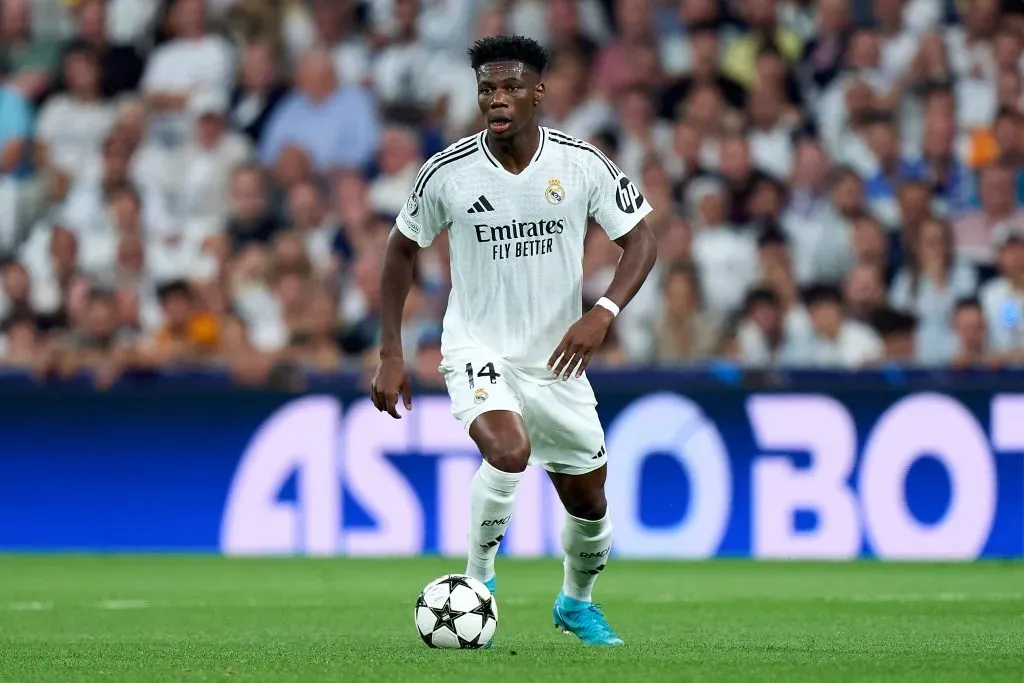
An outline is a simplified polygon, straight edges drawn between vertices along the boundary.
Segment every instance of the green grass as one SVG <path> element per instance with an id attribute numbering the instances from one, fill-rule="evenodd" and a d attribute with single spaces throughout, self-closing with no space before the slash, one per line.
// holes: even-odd
<path id="1" fill-rule="evenodd" d="M 242 560 L 184 557 L 32 557 L 0 557 L 0 681 L 27 683 L 38 681 L 230 681 L 363 682 L 370 681 L 533 682 L 787 681 L 1014 681 L 1024 681 L 1024 564 L 900 565 L 724 562 L 690 563 L 612 562 L 598 584 L 598 597 L 627 646 L 612 650 L 587 649 L 552 627 L 549 609 L 562 577 L 558 561 L 499 561 L 499 625 L 495 647 L 488 651 L 438 651 L 425 648 L 415 633 L 412 618 L 414 597 L 430 578 L 462 567 L 454 560 Z"/>

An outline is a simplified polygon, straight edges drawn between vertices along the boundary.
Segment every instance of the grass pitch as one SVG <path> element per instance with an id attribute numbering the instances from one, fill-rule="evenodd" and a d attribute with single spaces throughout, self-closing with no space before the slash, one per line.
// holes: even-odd
<path id="1" fill-rule="evenodd" d="M 991 563 L 949 565 L 807 564 L 737 562 L 669 563 L 613 561 L 598 583 L 598 595 L 612 624 L 626 640 L 626 647 L 608 650 L 587 649 L 552 627 L 549 610 L 562 578 L 558 561 L 499 561 L 499 624 L 495 647 L 488 651 L 440 651 L 427 649 L 416 635 L 412 618 L 414 598 L 429 579 L 463 567 L 458 560 L 319 560 L 297 559 L 242 560 L 207 557 L 32 557 L 0 557 L 0 681 L 125 681 L 155 683 L 167 681 L 424 682 L 533 682 L 834 681 L 1014 681 L 1024 681 L 1024 563 Z"/>

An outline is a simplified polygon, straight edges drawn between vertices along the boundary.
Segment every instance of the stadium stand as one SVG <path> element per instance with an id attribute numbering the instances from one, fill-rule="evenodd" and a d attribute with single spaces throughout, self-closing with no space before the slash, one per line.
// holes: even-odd
<path id="1" fill-rule="evenodd" d="M 126 373 L 173 367 L 227 367 L 241 383 L 260 385 L 286 367 L 324 372 L 373 367 L 383 244 L 425 158 L 479 127 L 474 77 L 464 53 L 472 39 L 505 31 L 534 36 L 553 52 L 543 123 L 595 143 L 637 181 L 656 211 L 649 218 L 661 247 L 652 279 L 622 314 L 597 363 L 608 365 L 692 365 L 725 358 L 749 367 L 866 367 L 887 361 L 928 366 L 1007 366 L 1024 364 L 1024 96 L 1024 3 L 993 0 L 281 0 L 3 0 L 0 19 L 0 364 L 47 378 L 91 370 L 102 387 Z M 439 325 L 450 285 L 444 239 L 423 253 L 405 324 L 406 353 L 420 383 L 438 387 Z M 608 284 L 618 250 L 595 228 L 587 238 L 584 297 L 593 302 Z"/>

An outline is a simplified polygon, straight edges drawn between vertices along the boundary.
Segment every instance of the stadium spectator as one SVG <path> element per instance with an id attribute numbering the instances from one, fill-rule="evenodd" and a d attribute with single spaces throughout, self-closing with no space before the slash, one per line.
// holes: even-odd
<path id="1" fill-rule="evenodd" d="M 266 245 L 278 231 L 281 226 L 271 211 L 267 195 L 267 176 L 263 169 L 257 165 L 244 165 L 235 169 L 231 182 L 231 200 L 228 214 L 224 227 L 229 237 L 232 250 L 236 252 L 241 248 L 249 244 Z"/>
<path id="2" fill-rule="evenodd" d="M 23 312 L 6 317 L 0 324 L 0 367 L 7 367 L 29 369 L 34 369 L 38 361 L 40 336 L 34 316 L 28 312 Z"/>
<path id="3" fill-rule="evenodd" d="M 280 83 L 272 49 L 268 43 L 258 42 L 247 45 L 242 54 L 239 82 L 230 98 L 231 123 L 239 130 L 247 135 L 254 144 L 259 144 L 267 122 L 287 93 L 287 89 Z"/>
<path id="4" fill-rule="evenodd" d="M 994 164 L 983 169 L 979 175 L 980 210 L 968 213 L 954 223 L 957 251 L 966 258 L 978 264 L 985 265 L 993 263 L 995 255 L 993 249 L 994 239 L 999 230 L 1007 230 L 1024 234 L 1024 211 L 1017 200 L 1016 181 L 1016 169 L 1000 164 Z"/>
<path id="5" fill-rule="evenodd" d="M 919 354 L 916 317 L 912 314 L 882 306 L 874 311 L 872 315 L 872 326 L 881 339 L 883 348 L 882 356 L 879 360 L 884 364 L 916 365 L 920 358 Z"/>
<path id="6" fill-rule="evenodd" d="M 879 114 L 866 124 L 867 141 L 876 165 L 876 171 L 865 178 L 865 192 L 871 213 L 886 225 L 896 225 L 898 213 L 895 199 L 898 186 L 904 181 L 918 178 L 925 174 L 921 164 L 905 158 L 902 152 L 895 121 L 886 114 Z"/>
<path id="7" fill-rule="evenodd" d="M 96 54 L 99 61 L 100 91 L 104 99 L 121 96 L 135 90 L 140 82 L 146 64 L 133 43 L 146 41 L 134 34 L 147 30 L 155 16 L 156 3 L 152 0 L 113 0 L 82 0 L 73 9 L 74 23 L 74 37 L 70 46 L 87 45 Z M 140 14 L 133 17 L 130 13 L 137 9 L 143 9 Z"/>
<path id="8" fill-rule="evenodd" d="M 784 93 L 777 87 L 755 85 L 751 89 L 748 101 L 747 116 L 751 129 L 748 135 L 751 157 L 755 166 L 774 178 L 781 179 L 788 178 L 792 170 L 793 158 L 792 138 L 794 133 L 794 121 L 785 117 Z"/>
<path id="9" fill-rule="evenodd" d="M 160 287 L 158 294 L 162 316 L 161 326 L 153 335 L 141 342 L 136 362 L 145 367 L 165 367 L 172 364 L 195 364 L 207 359 L 218 350 L 220 342 L 220 322 L 211 314 L 201 311 L 197 305 L 195 294 L 185 281 L 172 281 Z"/>
<path id="10" fill-rule="evenodd" d="M 77 179 L 100 154 L 103 142 L 115 123 L 116 111 L 113 104 L 100 98 L 100 66 L 97 54 L 85 44 L 69 46 L 65 53 L 63 65 L 63 80 L 66 90 L 50 97 L 39 112 L 35 132 L 36 141 L 45 145 L 48 163 L 71 179 Z"/>
<path id="11" fill-rule="evenodd" d="M 957 302 L 955 309 L 953 326 L 955 337 L 947 355 L 938 360 L 950 363 L 956 368 L 986 366 L 998 362 L 998 357 L 992 354 L 990 347 L 990 339 L 986 317 L 981 304 L 977 298 L 971 297 Z"/>
<path id="12" fill-rule="evenodd" d="M 294 185 L 288 195 L 288 212 L 291 227 L 301 238 L 316 275 L 324 281 L 328 281 L 339 272 L 343 261 L 337 245 L 345 239 L 341 232 L 341 227 L 334 216 L 329 213 L 324 191 L 316 182 L 306 181 Z M 349 248 L 347 256 L 352 256 Z"/>
<path id="13" fill-rule="evenodd" d="M 190 100 L 197 92 L 208 91 L 228 95 L 234 80 L 235 59 L 233 47 L 226 39 L 210 31 L 205 0 L 176 0 L 171 4 L 167 17 L 167 28 L 173 37 L 155 49 L 148 60 L 141 84 L 149 107 L 157 114 L 152 123 L 156 135 L 170 146 L 178 145 L 187 138 L 188 123 L 185 111 Z"/>
<path id="14" fill-rule="evenodd" d="M 118 101 L 117 116 L 113 132 L 129 145 L 131 157 L 129 164 L 129 179 L 138 189 L 153 192 L 156 198 L 161 199 L 168 182 L 166 170 L 170 164 L 171 151 L 157 140 L 155 135 L 151 133 L 149 114 L 143 99 L 123 98 Z M 101 174 L 99 159 L 94 167 L 86 171 L 85 176 Z"/>
<path id="15" fill-rule="evenodd" d="M 413 379 L 420 388 L 440 390 L 445 388 L 445 381 L 443 377 L 437 370 L 442 361 L 440 335 L 440 331 L 432 331 L 424 334 L 419 341 L 417 351 L 412 369 Z"/>
<path id="16" fill-rule="evenodd" d="M 687 73 L 669 84 L 660 97 L 659 114 L 663 119 L 674 120 L 679 116 L 681 106 L 690 96 L 697 85 L 707 85 L 716 86 L 720 92 L 725 103 L 734 110 L 742 110 L 746 106 L 747 96 L 744 86 L 721 71 L 720 62 L 721 44 L 716 23 L 709 21 L 687 26 L 687 31 L 691 65 Z"/>
<path id="17" fill-rule="evenodd" d="M 32 281 L 29 273 L 25 266 L 16 261 L 9 261 L 0 265 L 0 322 L 11 316 L 27 313 L 31 314 L 33 310 L 32 289 Z"/>
<path id="18" fill-rule="evenodd" d="M 845 316 L 842 297 L 837 289 L 825 286 L 814 286 L 804 296 L 811 323 L 810 334 L 794 338 L 784 357 L 786 363 L 796 366 L 858 368 L 882 358 L 883 344 L 877 334 L 868 326 Z"/>
<path id="19" fill-rule="evenodd" d="M 805 284 L 816 282 L 838 283 L 852 264 L 850 241 L 850 227 L 848 222 L 829 198 L 829 169 L 828 160 L 819 141 L 806 136 L 796 144 L 793 171 L 789 179 L 789 202 L 779 220 L 792 250 L 793 265 L 798 282 Z M 847 213 L 855 212 L 858 202 L 859 180 L 853 175 L 844 180 L 842 174 L 837 174 L 836 193 L 837 200 L 844 201 Z"/>
<path id="20" fill-rule="evenodd" d="M 275 164 L 286 145 L 296 145 L 308 155 L 316 169 L 321 172 L 337 169 L 365 169 L 370 162 L 377 146 L 379 124 L 371 95 L 357 85 L 338 85 L 330 55 L 322 50 L 314 50 L 304 55 L 298 67 L 296 78 L 296 89 L 284 99 L 269 120 L 259 150 L 260 161 L 267 165 Z"/>
<path id="21" fill-rule="evenodd" d="M 616 100 L 619 140 L 618 164 L 629 177 L 642 179 L 645 160 L 670 149 L 672 140 L 672 126 L 666 122 L 657 119 L 647 90 L 641 86 L 632 86 L 621 91 Z"/>
<path id="22" fill-rule="evenodd" d="M 803 44 L 799 36 L 790 29 L 780 26 L 778 20 L 778 10 L 776 0 L 746 0 L 741 7 L 742 18 L 746 21 L 747 30 L 743 35 L 734 40 L 725 53 L 723 64 L 724 72 L 748 88 L 755 84 L 756 76 L 755 62 L 759 51 L 767 44 L 773 45 L 788 63 L 794 63 L 803 50 Z"/>
<path id="23" fill-rule="evenodd" d="M 898 273 L 893 283 L 889 299 L 892 306 L 898 310 L 914 313 L 918 321 L 918 348 L 923 358 L 936 362 L 942 361 L 952 320 L 955 303 L 974 294 L 978 285 L 976 270 L 971 264 L 955 255 L 952 231 L 946 223 L 931 219 L 921 225 L 906 265 Z"/>
<path id="24" fill-rule="evenodd" d="M 984 311 L 992 349 L 1000 353 L 1014 352 L 1018 354 L 1024 350 L 1024 317 L 1022 305 L 1024 301 L 1024 236 L 1005 228 L 995 237 L 994 242 L 998 250 L 998 268 L 1000 276 L 986 283 L 978 293 Z"/>
<path id="25" fill-rule="evenodd" d="M 719 344 L 720 334 L 717 324 L 702 311 L 700 286 L 696 271 L 690 265 L 678 264 L 671 267 L 662 278 L 663 305 L 655 327 L 654 359 L 660 362 L 675 364 L 691 364 L 715 354 Z"/>
<path id="26" fill-rule="evenodd" d="M 587 62 L 578 54 L 571 52 L 559 52 L 555 57 L 546 79 L 547 86 L 542 123 L 547 126 L 562 130 L 570 135 L 587 140 L 600 130 L 614 124 L 614 111 L 608 103 L 599 97 L 594 96 L 590 79 L 587 72 Z"/>
<path id="27" fill-rule="evenodd" d="M 88 171 L 80 176 L 71 189 L 61 211 L 62 223 L 76 232 L 81 239 L 93 235 L 103 236 L 111 233 L 109 207 L 117 192 L 123 188 L 132 185 L 132 172 L 133 148 L 129 139 L 115 130 L 111 132 L 103 142 L 101 162 L 98 172 Z M 160 234 L 167 229 L 169 222 L 168 206 L 161 187 L 153 184 L 139 183 L 136 191 L 143 197 L 142 209 L 147 230 Z"/>
<path id="28" fill-rule="evenodd" d="M 598 51 L 598 44 L 584 32 L 582 25 L 580 3 L 575 0 L 550 0 L 546 3 L 547 17 L 547 34 L 545 43 L 548 47 L 571 51 L 588 63 L 592 62 Z"/>
<path id="29" fill-rule="evenodd" d="M 19 89 L 3 81 L 0 85 L 0 254 L 8 253 L 13 249 L 19 239 L 16 207 L 21 186 L 30 173 L 32 111 L 29 102 Z"/>
<path id="30" fill-rule="evenodd" d="M 46 234 L 41 232 L 37 243 L 41 248 L 30 251 L 26 250 L 24 264 L 32 276 L 32 294 L 33 308 L 37 314 L 59 319 L 59 312 L 64 303 L 64 294 L 72 280 L 79 274 L 78 258 L 79 254 L 79 242 L 74 232 L 62 226 L 55 226 Z"/>
<path id="31" fill-rule="evenodd" d="M 731 133 L 719 139 L 719 172 L 725 184 L 727 193 L 726 213 L 727 221 L 736 226 L 744 226 L 751 222 L 747 204 L 758 182 L 771 178 L 756 166 L 751 156 L 750 145 L 746 137 L 739 133 Z"/>
<path id="32" fill-rule="evenodd" d="M 383 130 L 377 161 L 377 176 L 369 187 L 370 203 L 373 210 L 379 213 L 397 215 L 408 198 L 408 190 L 414 183 L 416 176 L 423 162 L 419 138 L 412 129 L 402 126 L 390 126 Z"/>
<path id="33" fill-rule="evenodd" d="M 596 59 L 594 75 L 598 87 L 606 99 L 613 100 L 621 90 L 635 84 L 634 75 L 631 68 L 635 51 L 655 42 L 653 4 L 650 0 L 614 0 L 613 7 L 615 24 L 618 32 L 617 36 L 600 51 Z"/>
<path id="34" fill-rule="evenodd" d="M 889 282 L 892 278 L 892 262 L 890 258 L 890 243 L 880 223 L 872 217 L 867 215 L 859 217 L 853 221 L 851 245 L 856 265 L 866 265 L 876 269 L 884 282 Z"/>
<path id="35" fill-rule="evenodd" d="M 341 366 L 343 355 L 336 338 L 339 328 L 337 301 L 332 294 L 322 291 L 313 295 L 308 307 L 307 318 L 301 328 L 293 332 L 289 357 L 296 362 L 315 371 L 333 371 Z"/>
<path id="36" fill-rule="evenodd" d="M 363 366 L 377 342 L 380 258 L 388 234 L 424 159 L 480 127 L 476 84 L 463 56 L 468 39 L 514 30 L 536 36 L 553 49 L 541 122 L 592 143 L 635 180 L 649 205 L 661 256 L 653 276 L 617 321 L 595 363 L 695 362 L 722 355 L 749 367 L 784 367 L 793 361 L 823 367 L 858 367 L 879 362 L 1001 366 L 1024 362 L 1021 339 L 1024 197 L 1023 14 L 994 0 L 958 4 L 929 0 L 608 2 L 344 0 L 272 3 L 249 0 L 80 0 L 66 4 L 9 0 L 0 11 L 0 149 L 1 363 L 40 369 L 94 367 L 101 386 L 130 371 L 211 362 L 247 385 L 301 386 L 301 372 Z M 437 331 L 451 284 L 446 236 L 420 254 L 405 347 L 419 385 L 437 387 Z M 595 227 L 586 236 L 584 300 L 601 297 L 618 258 L 617 248 Z M 112 327 L 123 350 L 92 363 Z M 185 317 L 206 330 L 190 342 Z"/>
<path id="37" fill-rule="evenodd" d="M 419 36 L 418 0 L 394 0 L 394 19 L 396 23 L 393 34 L 389 36 L 386 45 L 378 52 L 372 74 L 373 87 L 378 96 L 382 110 L 387 118 L 409 124 L 436 124 L 439 118 L 438 105 L 440 95 L 437 80 L 423 77 L 424 72 L 431 71 L 442 74 L 451 66 L 443 55 L 435 55 Z"/>
<path id="38" fill-rule="evenodd" d="M 371 77 L 371 47 L 365 36 L 357 31 L 357 3 L 352 0 L 312 0 L 311 5 L 313 24 L 315 28 L 315 44 L 331 50 L 335 71 L 341 83 L 365 85 Z"/>
<path id="39" fill-rule="evenodd" d="M 234 169 L 253 160 L 254 151 L 247 137 L 227 127 L 228 101 L 224 94 L 212 91 L 200 91 L 192 95 L 186 110 L 193 122 L 194 130 L 188 141 L 172 155 L 167 176 L 170 180 L 169 191 L 174 200 L 177 220 L 183 222 L 211 220 L 223 220 L 229 211 L 228 201 L 230 180 Z"/>
<path id="40" fill-rule="evenodd" d="M 911 251 L 915 248 L 918 232 L 925 221 L 933 218 L 932 206 L 933 202 L 931 190 L 925 180 L 913 180 L 901 184 L 897 193 L 897 202 L 899 233 L 895 235 L 894 245 L 901 250 L 899 260 L 904 260 L 902 252 Z"/>
<path id="41" fill-rule="evenodd" d="M 99 290 L 85 291 L 85 315 L 56 346 L 51 347 L 43 362 L 48 372 L 55 372 L 64 377 L 69 377 L 83 371 L 98 371 L 106 377 L 125 360 L 125 354 L 135 341 L 131 332 L 120 328 L 115 298 L 111 293 Z"/>
<path id="42" fill-rule="evenodd" d="M 778 297 L 770 288 L 754 288 L 748 292 L 744 306 L 743 315 L 739 321 L 735 336 L 730 345 L 730 355 L 744 366 L 759 367 L 768 367 L 777 365 L 780 360 L 787 341 L 785 327 Z"/>
<path id="43" fill-rule="evenodd" d="M 873 317 L 883 305 L 885 300 L 885 289 L 881 269 L 869 262 L 861 262 L 854 266 L 849 272 L 844 280 L 842 289 L 845 309 L 848 318 L 858 321 L 867 325 L 872 325 Z"/>
<path id="44" fill-rule="evenodd" d="M 801 60 L 797 68 L 812 92 L 825 90 L 841 73 L 850 38 L 852 25 L 849 4 L 844 0 L 821 0 L 817 4 L 816 31 L 812 33 L 809 41 L 805 43 Z"/>
<path id="45" fill-rule="evenodd" d="M 691 203 L 698 218 L 693 238 L 692 252 L 699 276 L 701 291 L 705 293 L 704 301 L 708 314 L 717 321 L 723 321 L 742 304 L 745 293 L 756 277 L 756 235 L 727 222 L 726 214 L 727 200 L 725 188 L 717 182 L 709 180 L 691 186 Z"/>
<path id="46" fill-rule="evenodd" d="M 32 0 L 5 0 L 0 8 L 0 71 L 8 75 L 8 84 L 29 101 L 35 102 L 46 92 L 55 76 L 60 62 L 60 43 L 49 36 L 37 35 L 32 29 Z"/>

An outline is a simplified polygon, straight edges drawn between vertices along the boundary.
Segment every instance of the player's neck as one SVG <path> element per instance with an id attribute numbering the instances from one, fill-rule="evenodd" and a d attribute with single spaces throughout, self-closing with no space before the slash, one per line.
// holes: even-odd
<path id="1" fill-rule="evenodd" d="M 537 151 L 540 141 L 540 130 L 537 124 L 533 123 L 525 128 L 515 136 L 507 140 L 496 140 L 488 133 L 486 137 L 486 143 L 495 157 L 508 172 L 515 174 L 521 173 L 530 163 Z"/>

